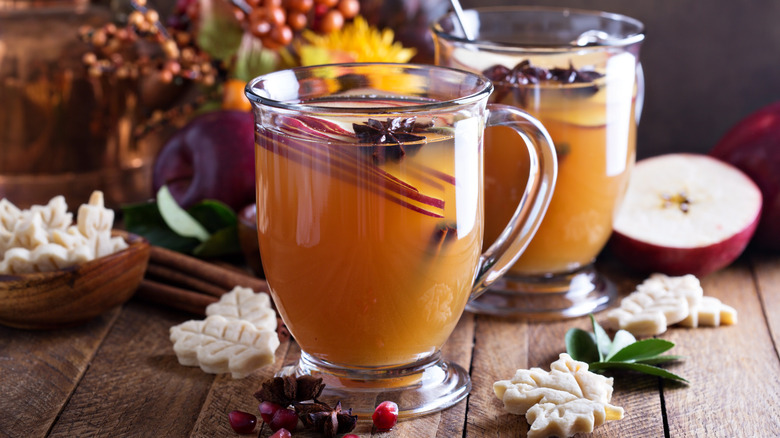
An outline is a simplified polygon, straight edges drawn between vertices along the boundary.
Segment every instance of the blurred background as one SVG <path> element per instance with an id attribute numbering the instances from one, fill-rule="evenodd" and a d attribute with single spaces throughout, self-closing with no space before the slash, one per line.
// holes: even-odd
<path id="1" fill-rule="evenodd" d="M 85 57 L 94 50 L 96 36 L 78 31 L 87 25 L 97 29 L 111 22 L 124 27 L 133 9 L 130 0 L 0 0 L 0 196 L 37 204 L 65 191 L 79 200 L 86 200 L 95 186 L 103 189 L 111 206 L 143 200 L 151 194 L 150 180 L 155 156 L 167 138 L 205 104 L 223 99 L 226 90 L 240 100 L 245 80 L 269 70 L 267 59 L 252 53 L 226 74 L 207 76 L 196 71 L 202 80 L 194 81 L 180 74 L 174 81 L 161 79 L 170 72 L 156 67 L 128 75 L 91 73 L 99 64 L 85 65 Z M 731 126 L 748 114 L 769 103 L 780 100 L 780 25 L 780 0 L 756 0 L 745 2 L 698 0 L 664 0 L 632 2 L 617 0 L 460 0 L 465 8 L 514 5 L 544 5 L 607 11 L 631 16 L 645 23 L 647 37 L 641 53 L 646 79 L 645 103 L 638 135 L 638 158 L 680 151 L 707 153 Z M 433 63 L 429 24 L 452 8 L 448 0 L 317 0 L 321 3 L 356 3 L 373 29 L 390 29 L 404 46 L 418 49 L 412 62 Z M 148 5 L 158 11 L 161 24 L 195 13 L 189 24 L 199 29 L 200 18 L 230 7 L 228 0 L 148 0 Z M 242 54 L 258 44 L 222 30 L 219 23 L 193 35 L 205 53 L 224 52 L 225 46 Z M 147 53 L 143 44 L 132 53 L 133 60 L 145 60 L 161 51 Z M 201 99 L 190 113 L 176 111 L 195 98 Z M 335 54 L 342 45 L 331 44 L 329 62 L 344 61 Z M 208 57 L 195 67 L 217 65 Z M 99 60 L 113 65 L 112 54 Z M 113 40 L 96 44 L 110 49 Z M 405 60 L 380 54 L 380 59 Z M 276 62 L 272 68 L 284 67 L 285 62 Z"/>
<path id="2" fill-rule="evenodd" d="M 645 104 L 638 135 L 638 158 L 673 152 L 686 151 L 707 153 L 736 121 L 762 106 L 780 99 L 780 25 L 780 0 L 754 0 L 746 2 L 699 0 L 666 0 L 644 1 L 606 0 L 527 0 L 522 2 L 509 0 L 462 0 L 463 8 L 516 5 L 541 5 L 600 10 L 628 15 L 643 22 L 646 27 L 646 39 L 640 55 L 646 76 Z"/>

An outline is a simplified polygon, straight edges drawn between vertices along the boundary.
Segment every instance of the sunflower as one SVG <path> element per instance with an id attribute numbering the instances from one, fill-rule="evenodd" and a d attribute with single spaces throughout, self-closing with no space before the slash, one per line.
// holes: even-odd
<path id="1" fill-rule="evenodd" d="M 357 16 L 352 23 L 346 24 L 342 29 L 324 35 L 320 35 L 308 30 L 301 34 L 303 38 L 297 48 L 301 66 L 343 62 L 389 62 L 404 63 L 409 61 L 416 53 L 415 48 L 404 48 L 400 42 L 395 41 L 394 32 L 390 29 L 380 30 L 372 26 L 361 16 Z"/>

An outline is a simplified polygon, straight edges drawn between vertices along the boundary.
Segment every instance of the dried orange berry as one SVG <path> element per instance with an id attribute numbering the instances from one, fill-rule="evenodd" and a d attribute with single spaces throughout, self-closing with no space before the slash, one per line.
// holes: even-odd
<path id="1" fill-rule="evenodd" d="M 82 59 L 83 63 L 89 65 L 93 65 L 97 61 L 97 57 L 94 53 L 88 52 L 83 55 Z"/>
<path id="2" fill-rule="evenodd" d="M 305 13 L 296 11 L 293 11 L 288 14 L 287 20 L 287 24 L 295 31 L 299 31 L 305 28 L 308 22 L 308 19 Z"/>
<path id="3" fill-rule="evenodd" d="M 157 23 L 159 20 L 159 15 L 157 11 L 152 9 L 148 9 L 145 14 L 145 18 L 148 23 L 153 24 Z"/>
<path id="4" fill-rule="evenodd" d="M 288 26 L 279 26 L 272 29 L 270 36 L 275 42 L 281 45 L 286 45 L 291 42 L 293 37 L 293 33 L 292 29 Z"/>
<path id="5" fill-rule="evenodd" d="M 311 10 L 314 4 L 314 0 L 289 0 L 285 3 L 288 9 L 305 13 Z"/>
<path id="6" fill-rule="evenodd" d="M 344 16 L 337 10 L 329 10 L 326 14 L 322 19 L 320 23 L 320 30 L 324 33 L 329 33 L 340 30 L 344 24 Z"/>
<path id="7" fill-rule="evenodd" d="M 360 8 L 360 4 L 358 0 L 340 0 L 338 5 L 338 9 L 341 13 L 345 19 L 350 19 L 355 17 L 359 12 Z"/>

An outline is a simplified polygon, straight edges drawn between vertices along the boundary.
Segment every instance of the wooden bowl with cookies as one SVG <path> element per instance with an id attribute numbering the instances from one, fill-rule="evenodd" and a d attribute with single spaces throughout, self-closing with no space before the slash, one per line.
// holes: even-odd
<path id="1" fill-rule="evenodd" d="M 111 235 L 123 237 L 128 246 L 123 250 L 66 268 L 48 272 L 0 275 L 0 324 L 11 327 L 29 329 L 45 329 L 67 327 L 81 324 L 127 301 L 134 293 L 143 279 L 150 255 L 150 245 L 146 239 L 135 234 L 114 230 Z"/>

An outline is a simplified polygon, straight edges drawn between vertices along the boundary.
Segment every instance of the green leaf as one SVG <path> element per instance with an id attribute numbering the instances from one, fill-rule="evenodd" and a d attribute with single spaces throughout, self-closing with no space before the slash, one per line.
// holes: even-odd
<path id="1" fill-rule="evenodd" d="M 688 383 L 688 381 L 682 377 L 668 371 L 662 368 L 651 365 L 640 363 L 614 362 L 596 362 L 589 365 L 589 369 L 593 371 L 608 369 L 625 369 L 635 371 L 668 379 L 680 381 Z"/>
<path id="2" fill-rule="evenodd" d="M 235 55 L 237 51 L 244 33 L 241 25 L 230 10 L 226 7 L 227 1 L 223 6 L 219 0 L 213 0 L 205 2 L 201 2 L 201 18 L 197 34 L 197 45 L 215 59 L 227 61 Z"/>
<path id="3" fill-rule="evenodd" d="M 237 215 L 229 206 L 217 200 L 206 199 L 190 207 L 187 212 L 210 233 L 214 233 L 228 227 L 237 225 Z"/>
<path id="4" fill-rule="evenodd" d="M 595 342 L 598 347 L 598 352 L 599 360 L 602 361 L 604 360 L 604 356 L 609 353 L 611 342 L 609 337 L 605 331 L 596 321 L 594 316 L 591 314 L 589 314 L 593 326 Z"/>
<path id="5" fill-rule="evenodd" d="M 619 351 L 625 347 L 635 342 L 636 342 L 636 338 L 629 332 L 625 330 L 618 330 L 611 344 L 607 355 L 604 360 L 608 361 Z"/>
<path id="6" fill-rule="evenodd" d="M 156 202 L 147 202 L 145 203 L 133 204 L 122 206 L 124 227 L 129 232 L 145 237 L 152 245 L 164 247 L 179 252 L 189 253 L 200 243 L 197 239 L 180 236 L 167 226 L 158 209 Z"/>
<path id="7" fill-rule="evenodd" d="M 181 236 L 195 238 L 204 243 L 209 237 L 209 232 L 185 210 L 180 207 L 171 194 L 168 188 L 164 185 L 158 190 L 157 197 L 157 206 L 162 217 L 168 227 Z"/>
<path id="8" fill-rule="evenodd" d="M 248 31 L 243 37 L 238 50 L 233 72 L 233 77 L 247 82 L 257 76 L 262 75 L 277 70 L 279 62 L 278 56 L 276 52 L 265 49 L 260 41 L 250 33 Z"/>
<path id="9" fill-rule="evenodd" d="M 651 338 L 635 342 L 623 348 L 610 358 L 610 362 L 635 362 L 653 358 L 675 346 L 673 342 L 661 339 Z"/>
<path id="10" fill-rule="evenodd" d="M 578 328 L 573 328 L 568 330 L 565 336 L 565 340 L 567 352 L 573 359 L 588 363 L 599 361 L 599 353 L 596 343 L 592 334 Z"/>
<path id="11" fill-rule="evenodd" d="M 672 361 L 683 359 L 686 356 L 674 355 L 663 355 L 661 356 L 656 356 L 652 358 L 644 359 L 636 361 L 636 363 L 642 363 L 651 365 L 656 364 Z"/>
<path id="12" fill-rule="evenodd" d="M 196 256 L 206 258 L 223 256 L 235 254 L 241 251 L 238 239 L 237 225 L 235 225 L 220 230 L 215 233 L 207 240 L 195 248 L 192 253 Z"/>

